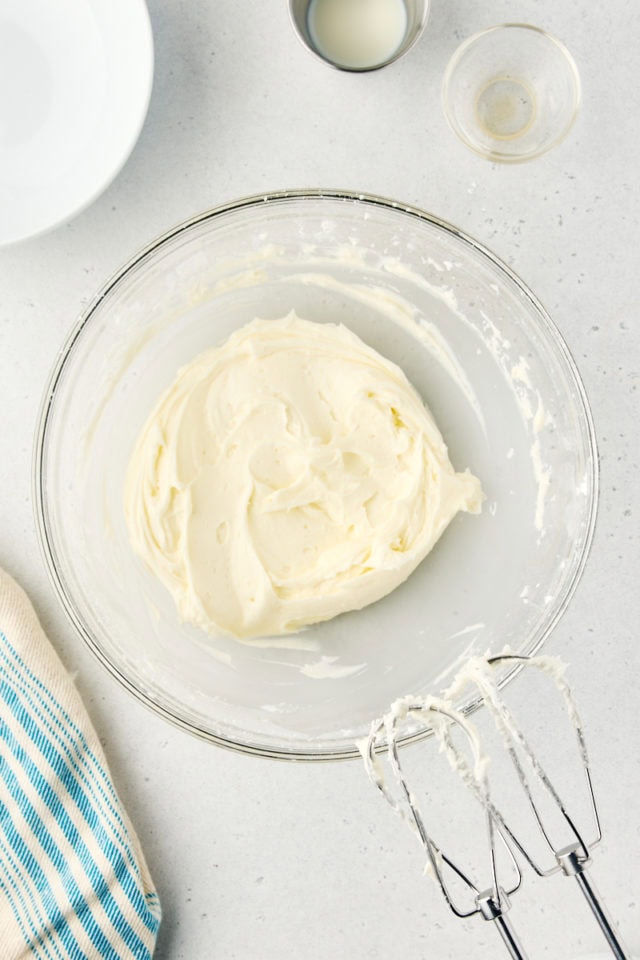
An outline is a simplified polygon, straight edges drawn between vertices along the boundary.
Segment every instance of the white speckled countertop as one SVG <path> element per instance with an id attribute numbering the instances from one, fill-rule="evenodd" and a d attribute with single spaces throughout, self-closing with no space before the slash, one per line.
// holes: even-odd
<path id="1" fill-rule="evenodd" d="M 105 278 L 143 244 L 190 214 L 239 196 L 289 187 L 335 187 L 375 193 L 415 204 L 463 228 L 493 249 L 524 278 L 550 311 L 577 359 L 593 409 L 601 455 L 601 499 L 596 539 L 583 581 L 547 649 L 569 661 L 590 745 L 606 840 L 595 854 L 593 876 L 632 949 L 640 952 L 640 755 L 637 732 L 640 703 L 638 484 L 640 439 L 638 251 L 640 247 L 640 191 L 638 187 L 640 11 L 628 0 L 592 5 L 544 0 L 433 1 L 428 31 L 405 59 L 375 74 L 353 75 L 333 71 L 308 54 L 292 32 L 285 0 L 149 0 L 156 50 L 155 84 L 147 122 L 130 160 L 110 188 L 76 220 L 43 237 L 0 251 L 0 490 L 0 563 L 29 591 L 50 637 L 77 680 L 102 740 L 122 797 L 138 829 L 165 908 L 157 960 L 303 957 L 410 958 L 496 960 L 504 951 L 487 923 L 455 920 L 422 870 L 422 860 L 413 840 L 377 798 L 358 763 L 293 765 L 234 755 L 190 738 L 145 710 L 109 678 L 73 633 L 49 585 L 36 541 L 30 492 L 33 433 L 44 380 L 70 325 Z M 447 128 L 440 105 L 440 83 L 446 62 L 460 40 L 478 29 L 507 19 L 535 23 L 562 37 L 577 59 L 584 87 L 583 109 L 567 142 L 536 162 L 514 167 L 494 166 L 467 151 Z M 601 950 L 600 935 L 569 880 L 529 881 L 514 899 L 513 919 L 531 956 L 563 960 Z"/>

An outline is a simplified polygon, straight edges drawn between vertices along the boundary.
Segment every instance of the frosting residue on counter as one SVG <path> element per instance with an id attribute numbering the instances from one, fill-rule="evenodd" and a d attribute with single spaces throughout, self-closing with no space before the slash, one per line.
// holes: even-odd
<path id="1" fill-rule="evenodd" d="M 184 367 L 153 409 L 134 449 L 125 483 L 125 511 L 132 547 L 173 595 L 181 618 L 215 634 L 227 634 L 243 639 L 282 635 L 377 601 L 402 583 L 428 553 L 458 511 L 479 512 L 482 498 L 479 480 L 469 472 L 455 473 L 436 423 L 403 372 L 343 326 L 305 321 L 292 313 L 280 320 L 257 320 L 236 331 L 222 346 L 206 352 Z"/>

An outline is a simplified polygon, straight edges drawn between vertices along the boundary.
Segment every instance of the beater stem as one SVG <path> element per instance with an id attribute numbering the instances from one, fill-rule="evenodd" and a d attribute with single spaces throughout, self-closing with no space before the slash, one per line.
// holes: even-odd
<path id="1" fill-rule="evenodd" d="M 629 955 L 618 939 L 611 922 L 594 888 L 585 872 L 588 861 L 578 855 L 578 844 L 573 844 L 556 853 L 558 862 L 567 876 L 573 876 L 576 880 L 598 923 L 616 960 L 629 960 Z"/>
<path id="2" fill-rule="evenodd" d="M 507 949 L 512 960 L 527 960 L 526 955 L 521 947 L 510 923 L 503 911 L 509 908 L 509 902 L 503 893 L 497 902 L 493 895 L 494 891 L 488 890 L 476 896 L 476 902 L 483 918 L 494 923 Z M 498 901 L 502 899 L 502 904 Z"/>

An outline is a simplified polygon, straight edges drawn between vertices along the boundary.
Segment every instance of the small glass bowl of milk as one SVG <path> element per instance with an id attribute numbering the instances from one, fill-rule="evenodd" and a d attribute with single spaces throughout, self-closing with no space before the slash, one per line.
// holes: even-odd
<path id="1" fill-rule="evenodd" d="M 289 7 L 292 22 L 301 41 L 323 61 L 338 69 L 354 72 L 364 72 L 378 69 L 397 60 L 413 46 L 425 27 L 429 10 L 429 0 L 290 0 Z"/>
<path id="2" fill-rule="evenodd" d="M 533 159 L 548 151 L 564 139 L 574 123 L 580 103 L 581 87 L 578 69 L 570 53 L 561 41 L 534 25 L 509 23 L 488 28 L 465 40 L 457 49 L 450 60 L 443 80 L 442 95 L 444 112 L 451 127 L 463 143 L 482 156 L 492 161 L 512 163 Z"/>

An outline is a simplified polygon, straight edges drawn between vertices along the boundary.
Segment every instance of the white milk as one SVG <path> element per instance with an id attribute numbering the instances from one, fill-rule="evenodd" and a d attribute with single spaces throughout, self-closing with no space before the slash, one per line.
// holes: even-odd
<path id="1" fill-rule="evenodd" d="M 308 27 L 311 38 L 318 52 L 327 59 L 337 65 L 349 68 L 369 68 L 382 64 L 393 56 L 403 42 L 407 27 L 407 12 L 403 0 L 311 0 L 308 15 Z"/>

